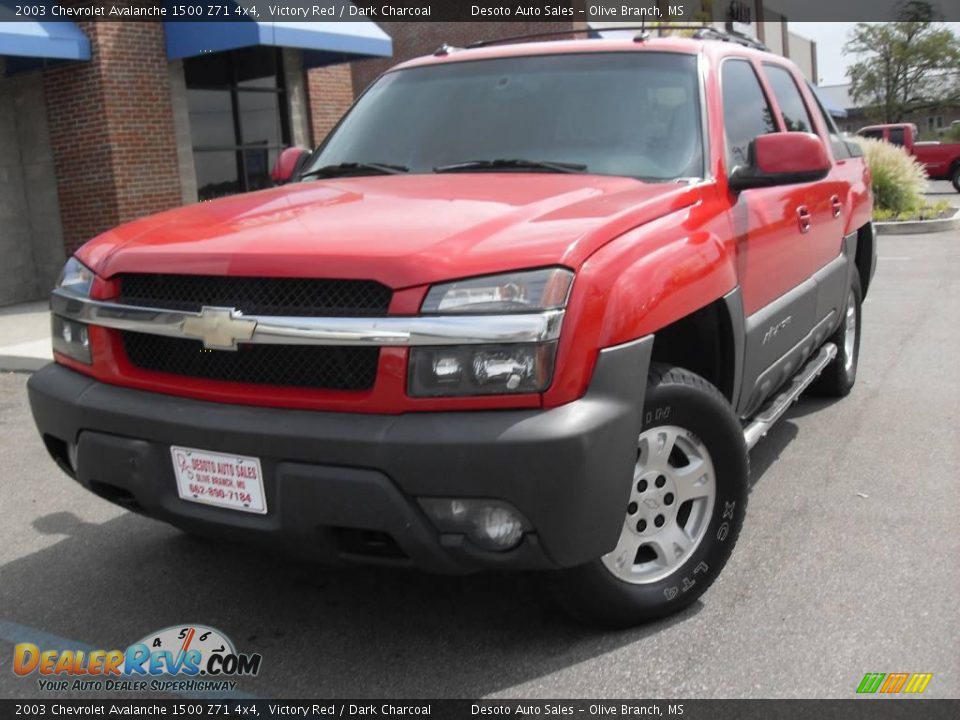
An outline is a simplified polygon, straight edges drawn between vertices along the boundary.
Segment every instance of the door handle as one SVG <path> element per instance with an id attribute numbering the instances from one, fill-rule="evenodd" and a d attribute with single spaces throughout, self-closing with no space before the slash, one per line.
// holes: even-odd
<path id="1" fill-rule="evenodd" d="M 796 212 L 799 226 L 801 233 L 808 233 L 811 228 L 811 215 L 809 209 L 805 206 L 802 205 L 797 208 Z"/>
<path id="2" fill-rule="evenodd" d="M 839 218 L 842 213 L 842 203 L 839 196 L 835 195 L 831 197 L 831 204 L 833 216 L 835 218 Z"/>

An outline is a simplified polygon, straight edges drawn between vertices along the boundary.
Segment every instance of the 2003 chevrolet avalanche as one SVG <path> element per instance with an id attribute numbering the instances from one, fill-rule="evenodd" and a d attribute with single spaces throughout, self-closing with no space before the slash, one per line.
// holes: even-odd
<path id="1" fill-rule="evenodd" d="M 559 41 L 442 51 L 395 67 L 376 81 L 288 185 L 185 207 L 123 225 L 90 241 L 70 259 L 52 298 L 55 363 L 33 376 L 28 386 L 36 423 L 52 456 L 76 481 L 108 500 L 192 532 L 283 545 L 330 560 L 414 565 L 439 573 L 504 568 L 547 571 L 564 604 L 582 616 L 618 626 L 675 612 L 703 594 L 727 561 L 745 517 L 749 449 L 808 385 L 830 395 L 846 395 L 856 380 L 862 302 L 875 266 L 869 174 L 857 146 L 844 142 L 795 67 L 780 57 L 730 41 L 641 38 L 631 40 Z"/>

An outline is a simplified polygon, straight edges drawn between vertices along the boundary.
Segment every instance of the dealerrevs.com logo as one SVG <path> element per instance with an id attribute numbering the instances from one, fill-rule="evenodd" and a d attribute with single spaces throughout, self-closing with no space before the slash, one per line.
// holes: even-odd
<path id="1" fill-rule="evenodd" d="M 231 691 L 236 689 L 238 677 L 253 677 L 259 673 L 262 657 L 259 653 L 238 653 L 232 641 L 217 629 L 197 624 L 187 624 L 166 628 L 148 635 L 125 649 L 100 650 L 42 649 L 33 643 L 20 643 L 14 647 L 13 672 L 20 677 L 36 676 L 40 691 L 99 691 L 138 692 Z"/>

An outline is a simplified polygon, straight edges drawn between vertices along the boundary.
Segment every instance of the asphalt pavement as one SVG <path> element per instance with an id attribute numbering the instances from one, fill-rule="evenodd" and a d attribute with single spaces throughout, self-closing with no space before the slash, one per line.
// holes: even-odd
<path id="1" fill-rule="evenodd" d="M 958 193 L 949 181 L 932 181 L 928 183 L 926 195 L 928 199 L 932 202 L 946 201 L 955 207 L 960 207 L 960 193 Z"/>
<path id="2" fill-rule="evenodd" d="M 250 549 L 193 539 L 172 528 L 119 509 L 82 490 L 50 462 L 32 424 L 25 396 L 26 374 L 0 374 L 0 697 L 36 697 L 36 679 L 19 679 L 11 671 L 13 645 L 20 641 L 120 649 L 159 628 L 190 622 L 207 624 L 228 633 L 241 651 L 263 654 L 261 675 L 241 683 L 240 691 L 262 697 L 814 697 L 850 698 L 865 672 L 932 672 L 926 697 L 960 697 L 960 532 L 960 430 L 960 236 L 936 235 L 881 237 L 877 275 L 866 304 L 859 379 L 851 396 L 839 402 L 804 398 L 752 453 L 753 478 L 746 524 L 730 563 L 714 586 L 690 610 L 665 621 L 624 632 L 596 632 L 571 623 L 542 592 L 539 576 L 502 574 L 450 578 L 372 568 L 329 569 Z"/>

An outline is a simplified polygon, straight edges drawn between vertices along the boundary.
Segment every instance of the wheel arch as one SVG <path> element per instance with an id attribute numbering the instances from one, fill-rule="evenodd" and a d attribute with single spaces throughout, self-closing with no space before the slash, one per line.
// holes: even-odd
<path id="1" fill-rule="evenodd" d="M 555 380 L 543 395 L 544 407 L 554 407 L 583 395 L 598 351 L 652 335 L 663 353 L 664 339 L 656 336 L 672 325 L 697 322 L 683 319 L 702 313 L 718 313 L 718 308 L 704 309 L 716 303 L 724 303 L 724 295 L 733 292 L 737 302 L 736 240 L 730 233 L 727 215 L 718 211 L 714 202 L 687 207 L 625 232 L 593 253 L 579 268 L 564 320 L 564 331 L 559 342 Z M 724 340 L 737 328 L 742 329 L 742 310 L 736 315 L 725 309 L 723 314 Z M 712 373 L 725 388 L 725 394 L 735 397 L 740 375 L 735 374 L 731 383 L 726 373 Z M 670 354 L 685 361 L 692 356 L 688 345 L 688 352 Z"/>
<path id="2" fill-rule="evenodd" d="M 736 405 L 742 379 L 744 338 L 744 319 L 740 291 L 738 286 L 728 294 L 661 328 L 655 332 L 651 362 L 678 366 L 698 374 L 716 387 L 732 405 Z"/>
<path id="3" fill-rule="evenodd" d="M 867 223 L 856 231 L 855 269 L 859 276 L 861 288 L 861 295 L 865 300 L 876 266 L 876 237 L 872 223 Z"/>

